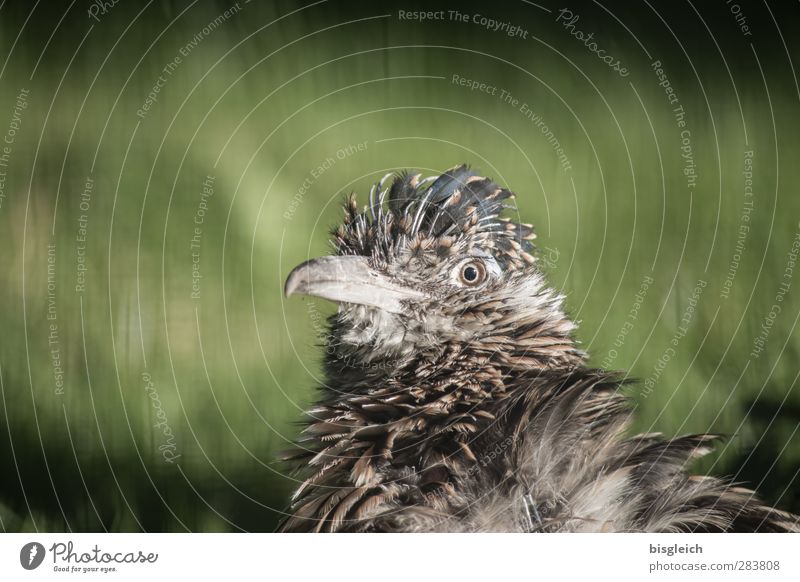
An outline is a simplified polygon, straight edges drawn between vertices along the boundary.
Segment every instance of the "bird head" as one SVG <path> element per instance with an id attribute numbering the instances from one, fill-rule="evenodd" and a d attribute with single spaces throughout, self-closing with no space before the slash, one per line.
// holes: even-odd
<path id="1" fill-rule="evenodd" d="M 285 286 L 285 295 L 304 294 L 337 302 L 340 308 L 332 318 L 328 354 L 333 360 L 347 363 L 348 367 L 373 366 L 379 361 L 391 368 L 412 365 L 421 355 L 457 348 L 488 359 L 503 360 L 508 366 L 547 367 L 580 355 L 568 337 L 574 326 L 561 312 L 562 297 L 548 288 L 535 261 L 532 227 L 503 216 L 515 194 L 461 165 L 437 177 L 422 179 L 420 174 L 401 174 L 386 188 L 387 177 L 371 188 L 368 205 L 360 208 L 353 194 L 345 203 L 345 221 L 331 233 L 335 254 L 302 263 L 289 274 Z"/>

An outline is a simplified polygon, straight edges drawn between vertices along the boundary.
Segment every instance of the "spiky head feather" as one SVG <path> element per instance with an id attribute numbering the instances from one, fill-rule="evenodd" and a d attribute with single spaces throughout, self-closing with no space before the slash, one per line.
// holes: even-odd
<path id="1" fill-rule="evenodd" d="M 390 261 L 403 249 L 410 249 L 410 258 L 417 258 L 422 251 L 430 250 L 440 256 L 467 253 L 476 248 L 492 256 L 504 271 L 513 271 L 534 263 L 533 242 L 536 236 L 530 224 L 514 222 L 502 213 L 517 210 L 511 203 L 514 197 L 513 192 L 478 174 L 465 165 L 452 168 L 438 177 L 422 178 L 421 174 L 402 173 L 396 176 L 390 187 L 386 187 L 388 175 L 371 188 L 368 206 L 360 209 L 354 194 L 345 203 L 345 222 L 332 234 L 336 253 L 369 256 L 379 263 Z"/>

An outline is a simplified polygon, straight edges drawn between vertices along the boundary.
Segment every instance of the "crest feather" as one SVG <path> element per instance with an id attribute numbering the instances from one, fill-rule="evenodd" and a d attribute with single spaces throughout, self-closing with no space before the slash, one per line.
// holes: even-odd
<path id="1" fill-rule="evenodd" d="M 475 246 L 492 255 L 503 269 L 512 270 L 523 268 L 534 261 L 532 241 L 535 237 L 531 225 L 513 222 L 509 218 L 501 216 L 506 210 L 517 210 L 510 202 L 515 198 L 513 192 L 480 175 L 466 165 L 459 165 L 436 177 L 422 178 L 421 174 L 404 171 L 397 175 L 389 187 L 385 187 L 388 175 L 370 189 L 369 206 L 360 213 L 352 195 L 345 203 L 346 217 L 343 225 L 334 232 L 334 245 L 339 254 L 358 254 L 386 260 L 397 250 L 411 245 L 435 248 L 441 246 L 436 241 L 448 240 L 449 247 L 454 240 L 465 239 L 469 247 Z"/>

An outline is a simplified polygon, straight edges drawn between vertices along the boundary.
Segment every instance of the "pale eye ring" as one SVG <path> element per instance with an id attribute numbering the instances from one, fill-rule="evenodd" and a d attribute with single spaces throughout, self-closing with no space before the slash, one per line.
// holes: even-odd
<path id="1" fill-rule="evenodd" d="M 476 260 L 471 260 L 461 264 L 458 268 L 458 279 L 461 284 L 473 287 L 479 285 L 485 281 L 487 274 L 486 269 L 482 261 Z"/>

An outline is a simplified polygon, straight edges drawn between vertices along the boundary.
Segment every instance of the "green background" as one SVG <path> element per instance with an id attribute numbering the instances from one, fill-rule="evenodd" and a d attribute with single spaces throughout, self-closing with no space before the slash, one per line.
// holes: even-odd
<path id="1" fill-rule="evenodd" d="M 220 2 L 122 2 L 91 18 L 92 4 L 4 2 L 0 12 L 0 133 L 11 128 L 20 89 L 30 91 L 16 123 L 0 209 L 0 331 L 0 528 L 6 531 L 273 530 L 294 481 L 274 457 L 297 433 L 301 413 L 314 399 L 321 356 L 322 321 L 334 308 L 322 301 L 281 297 L 282 280 L 296 263 L 327 252 L 327 232 L 340 218 L 339 202 L 350 190 L 362 194 L 385 173 L 411 167 L 431 175 L 465 161 L 518 193 L 519 215 L 537 226 L 543 267 L 580 324 L 578 336 L 596 366 L 605 363 L 656 385 L 631 385 L 636 430 L 675 433 L 721 432 L 731 439 L 693 469 L 723 474 L 755 487 L 771 502 L 798 512 L 800 392 L 798 381 L 800 290 L 789 256 L 800 229 L 798 105 L 798 39 L 790 37 L 798 8 L 742 1 L 740 23 L 725 3 L 427 3 L 426 10 L 444 10 L 444 20 L 421 22 L 400 18 L 399 10 L 419 10 L 412 4 L 241 2 L 227 17 L 217 18 L 233 5 Z M 675 112 L 651 64 L 659 59 L 685 114 L 697 185 L 688 187 Z M 624 78 L 604 64 L 573 32 L 582 31 L 630 71 Z M 521 27 L 527 38 L 511 37 L 472 21 L 476 14 Z M 77 291 L 81 224 L 86 225 L 85 290 Z M 51 292 L 55 321 L 48 317 L 48 245 L 55 245 Z M 453 83 L 454 75 L 498 88 L 494 95 Z M 56 347 L 64 375 L 63 394 L 56 393 L 52 348 Z M 653 278 L 634 321 L 629 315 L 646 276 Z M 790 284 L 776 319 L 768 318 L 782 282 Z M 745 151 L 752 156 L 752 197 L 745 197 Z M 771 323 L 762 354 L 750 354 L 766 320 Z M 580 17 L 569 30 L 556 17 L 564 6 Z M 161 88 L 148 111 L 137 114 L 160 79 Z M 213 193 L 201 209 L 204 180 L 213 176 Z M 738 261 L 727 298 L 722 292 L 735 256 Z M 80 205 L 88 178 L 94 181 L 88 207 Z M 556 139 L 570 165 L 566 170 L 553 148 Z M 525 116 L 524 103 L 553 134 Z M 749 226 L 740 253 L 736 250 L 741 225 Z M 696 302 L 691 298 L 698 280 L 706 284 Z M 190 245 L 195 227 L 199 227 L 197 256 Z M 450 19 L 454 4 L 469 20 Z"/>

